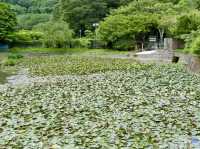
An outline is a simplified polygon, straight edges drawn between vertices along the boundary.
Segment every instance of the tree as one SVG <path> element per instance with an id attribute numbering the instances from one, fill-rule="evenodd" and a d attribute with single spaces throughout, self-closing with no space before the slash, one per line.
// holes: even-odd
<path id="1" fill-rule="evenodd" d="M 139 1 L 135 1 L 124 7 L 120 7 L 119 9 L 115 10 L 100 24 L 99 31 L 100 37 L 105 41 L 106 39 L 108 43 L 113 42 L 115 42 L 116 38 L 118 39 L 122 37 L 121 35 L 126 36 L 126 38 L 132 36 L 136 43 L 137 41 L 141 42 L 141 46 L 143 47 L 145 38 L 151 31 L 154 32 L 156 31 L 159 35 L 160 39 L 160 45 L 163 45 L 164 34 L 166 34 L 170 32 L 170 28 L 175 25 L 176 21 L 176 16 L 180 7 L 176 8 L 173 3 L 167 3 L 161 2 L 154 0 L 141 0 Z"/>
<path id="2" fill-rule="evenodd" d="M 199 11 L 194 9 L 195 10 L 190 10 L 190 12 L 188 13 L 181 14 L 181 15 L 177 17 L 177 20 L 175 28 L 173 30 L 174 35 L 179 36 L 181 36 L 185 34 L 189 34 L 193 31 L 199 30 L 198 29 L 200 25 L 200 13 Z"/>
<path id="3" fill-rule="evenodd" d="M 194 9 L 200 9 L 200 1 L 198 0 L 180 0 L 179 3 L 180 6 L 187 9 L 189 8 L 189 9 L 193 8 L 192 9 L 196 8 Z"/>
<path id="4" fill-rule="evenodd" d="M 132 15 L 126 16 L 121 14 L 117 14 L 112 16 L 112 15 L 108 17 L 101 23 L 99 29 L 98 27 L 98 32 L 99 36 L 103 41 L 108 42 L 106 43 L 112 47 L 110 48 L 114 47 L 118 42 L 126 41 L 123 39 L 125 39 L 129 41 L 129 47 L 126 46 L 126 50 L 129 49 L 134 48 L 136 42 L 141 41 L 142 46 L 144 45 L 145 33 L 148 33 L 153 26 L 155 25 L 156 21 L 154 17 L 152 16 L 139 15 Z M 123 46 L 120 47 L 119 45 L 117 46 L 124 50 Z"/>
<path id="5" fill-rule="evenodd" d="M 0 0 L 1 1 L 12 4 L 13 5 L 17 5 L 24 8 L 27 11 L 25 12 L 32 13 L 51 13 L 53 10 L 55 3 L 56 5 L 57 0 Z"/>
<path id="6" fill-rule="evenodd" d="M 100 21 L 109 13 L 110 9 L 113 9 L 118 7 L 121 5 L 126 4 L 131 0 L 60 0 L 55 10 L 54 14 L 54 18 L 56 19 L 60 19 L 60 18 L 69 23 L 71 28 L 73 28 L 76 34 L 78 35 L 80 31 L 80 30 L 84 33 L 85 30 L 93 30 L 93 32 L 95 28 L 91 25 L 94 23 L 98 23 Z"/>
<path id="7" fill-rule="evenodd" d="M 18 24 L 18 29 L 32 29 L 33 26 L 39 23 L 43 23 L 49 21 L 49 20 L 52 15 L 53 9 L 57 2 L 57 0 L 0 0 L 5 2 L 11 4 L 11 7 L 15 12 L 17 16 Z"/>
<path id="8" fill-rule="evenodd" d="M 5 41 L 9 39 L 9 34 L 10 34 L 14 31 L 16 24 L 16 18 L 15 14 L 9 5 L 4 3 L 0 3 L 0 41 Z"/>
<path id="9" fill-rule="evenodd" d="M 18 15 L 17 19 L 18 23 L 18 29 L 27 29 L 31 30 L 34 26 L 40 23 L 44 23 L 49 21 L 51 17 L 51 15 L 46 13 L 41 13 L 43 14 L 37 13 L 25 13 L 27 14 Z"/>
<path id="10" fill-rule="evenodd" d="M 69 27 L 69 26 L 66 22 L 62 21 L 58 21 L 56 22 L 49 22 L 41 24 L 39 24 L 33 28 L 35 29 L 33 30 L 39 31 L 43 33 L 43 37 L 42 41 L 44 46 L 47 47 L 59 48 L 64 47 L 70 47 L 70 45 L 72 40 L 73 32 Z"/>

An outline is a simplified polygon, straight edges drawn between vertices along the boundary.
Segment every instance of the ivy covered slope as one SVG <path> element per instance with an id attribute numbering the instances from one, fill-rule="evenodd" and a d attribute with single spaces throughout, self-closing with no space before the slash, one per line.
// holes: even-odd
<path id="1" fill-rule="evenodd" d="M 5 91 L 0 91 L 0 146 L 4 148 L 12 147 L 13 148 L 60 148 L 58 147 L 83 149 L 88 148 L 100 148 L 104 149 L 111 148 L 146 148 L 150 147 L 157 148 L 163 148 L 170 143 L 182 140 L 186 140 L 191 136 L 198 136 L 200 133 L 200 121 L 199 117 L 200 111 L 200 77 L 189 74 L 180 66 L 173 65 L 161 66 L 153 66 L 149 65 L 148 67 L 139 67 L 118 71 L 109 71 L 87 75 L 72 75 L 53 83 L 37 84 L 33 84 L 24 88 L 10 88 Z M 81 69 L 81 66 L 74 69 Z"/>

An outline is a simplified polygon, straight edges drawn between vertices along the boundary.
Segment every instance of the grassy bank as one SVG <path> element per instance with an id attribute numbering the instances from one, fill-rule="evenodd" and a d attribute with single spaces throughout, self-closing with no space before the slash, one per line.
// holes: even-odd
<path id="1" fill-rule="evenodd" d="M 83 54 L 87 55 L 90 54 L 104 55 L 115 54 L 127 54 L 130 52 L 126 51 L 122 51 L 107 49 L 95 49 L 79 48 L 12 48 L 10 51 L 10 52 L 15 53 L 51 53 L 60 54 L 58 53 L 63 54 L 80 54 L 78 55 Z"/>

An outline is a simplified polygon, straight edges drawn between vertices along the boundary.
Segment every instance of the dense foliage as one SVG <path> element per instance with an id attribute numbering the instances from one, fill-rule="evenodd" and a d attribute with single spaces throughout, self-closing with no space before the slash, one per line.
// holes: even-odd
<path id="1" fill-rule="evenodd" d="M 24 13 L 22 12 L 35 13 L 45 13 L 52 12 L 54 7 L 52 7 L 56 4 L 57 0 L 0 0 L 0 1 L 12 4 L 12 6 L 14 10 L 18 10 L 21 9 L 19 12 L 19 14 Z M 19 11 L 15 11 L 17 12 Z"/>
<path id="2" fill-rule="evenodd" d="M 197 31 L 200 25 L 200 12 L 198 9 L 198 1 L 180 0 L 182 1 L 168 1 L 146 0 L 141 0 L 139 1 L 134 1 L 125 6 L 115 10 L 107 17 L 101 23 L 98 29 L 98 33 L 101 40 L 107 42 L 107 46 L 117 49 L 141 49 L 145 47 L 147 49 L 149 45 L 145 45 L 145 42 L 148 42 L 148 38 L 153 35 L 158 37 L 159 43 L 159 47 L 162 48 L 163 46 L 164 37 L 172 37 L 185 40 L 186 41 L 185 37 L 194 31 Z"/>
<path id="3" fill-rule="evenodd" d="M 120 50 L 141 49 L 151 49 L 151 45 L 148 43 L 149 37 L 156 36 L 159 48 L 163 47 L 163 42 L 165 37 L 171 37 L 185 40 L 187 49 L 193 52 L 192 48 L 197 48 L 197 46 L 190 45 L 191 41 L 188 43 L 188 38 L 191 33 L 198 30 L 200 23 L 200 2 L 197 0 L 142 0 L 139 1 L 135 0 L 81 0 L 0 0 L 12 4 L 11 8 L 17 13 L 18 29 L 22 29 L 31 30 L 40 23 L 52 22 L 60 22 L 65 21 L 73 31 L 76 39 L 75 39 L 71 47 L 96 47 L 96 43 L 100 43 L 101 46 Z M 87 32 L 90 32 L 94 35 L 90 37 L 87 36 Z M 81 39 L 77 39 L 77 37 L 84 37 Z M 192 41 L 195 45 L 196 42 Z"/>
<path id="4" fill-rule="evenodd" d="M 129 48 L 136 46 L 133 44 L 140 42 L 144 44 L 145 39 L 149 37 L 149 35 L 153 34 L 159 36 L 160 40 L 160 46 L 162 46 L 163 42 L 164 35 L 168 34 L 170 33 L 170 29 L 175 25 L 176 21 L 176 15 L 181 12 L 178 11 L 180 11 L 179 7 L 174 6 L 172 3 L 164 3 L 153 0 L 143 0 L 139 1 L 135 1 L 131 3 L 127 6 L 123 7 L 120 8 L 115 11 L 102 22 L 99 28 L 99 30 L 100 38 L 110 44 L 114 47 L 115 47 L 115 43 L 120 43 L 118 42 L 122 39 L 132 40 L 132 44 Z"/>
<path id="5" fill-rule="evenodd" d="M 97 23 L 101 20 L 108 14 L 110 9 L 113 9 L 125 4 L 126 4 L 132 0 L 60 0 L 55 11 L 55 19 L 60 18 L 61 18 L 70 24 L 70 27 L 74 29 L 76 34 L 79 34 L 79 31 L 82 30 L 82 34 L 84 34 L 84 31 L 87 29 L 94 30 L 93 23 Z"/>
<path id="6" fill-rule="evenodd" d="M 32 31 L 28 30 L 21 30 L 19 31 L 14 33 L 14 42 L 30 42 L 39 40 L 43 37 L 43 33 L 41 32 Z"/>
<path id="7" fill-rule="evenodd" d="M 16 26 L 16 17 L 14 13 L 11 9 L 10 6 L 5 3 L 1 3 L 0 1 L 0 42 L 3 41 L 7 40 L 9 39 L 9 35 L 13 32 Z"/>
<path id="8" fill-rule="evenodd" d="M 18 20 L 18 28 L 23 29 L 32 29 L 33 26 L 39 23 L 45 22 L 49 21 L 51 14 L 54 9 L 55 3 L 56 5 L 57 0 L 0 0 L 8 3 L 11 4 L 11 8 L 16 12 Z"/>
<path id="9" fill-rule="evenodd" d="M 49 21 L 51 17 L 51 15 L 46 13 L 39 14 L 33 13 L 29 13 L 27 14 L 23 14 L 18 16 L 18 28 L 21 29 L 31 30 L 34 26 L 39 24 L 40 23 L 44 23 Z"/>
<path id="10" fill-rule="evenodd" d="M 43 46 L 47 47 L 60 48 L 66 47 L 70 47 L 70 46 L 72 39 L 73 31 L 69 28 L 68 24 L 63 21 L 58 21 L 60 22 L 49 22 L 41 24 L 37 24 L 39 25 L 35 26 L 35 30 L 37 30 L 43 33 L 43 39 L 42 37 L 43 45 Z"/>
<path id="11" fill-rule="evenodd" d="M 36 83 L 23 87 L 9 88 L 4 91 L 0 91 L 0 107 L 1 111 L 0 116 L 0 147 L 23 148 L 104 148 L 163 148 L 180 146 L 187 146 L 188 142 L 191 142 L 190 136 L 198 135 L 200 130 L 199 109 L 200 105 L 199 98 L 199 93 L 200 81 L 198 76 L 188 74 L 182 67 L 174 65 L 165 66 L 139 65 L 134 62 L 123 60 L 109 59 L 105 60 L 93 58 L 87 59 L 79 57 L 73 58 L 74 57 L 47 57 L 34 58 L 25 64 L 31 63 L 31 73 L 44 75 L 47 74 L 75 74 L 62 77 L 53 77 L 41 78 L 41 83 Z M 79 76 L 80 72 L 84 72 L 95 73 L 95 74 Z M 63 71 L 63 66 L 68 68 Z"/>

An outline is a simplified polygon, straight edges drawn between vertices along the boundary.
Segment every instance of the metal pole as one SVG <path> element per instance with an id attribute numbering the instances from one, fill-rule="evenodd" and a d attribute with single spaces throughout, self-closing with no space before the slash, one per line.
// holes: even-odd
<path id="1" fill-rule="evenodd" d="M 79 30 L 80 38 L 82 38 L 82 30 L 81 29 Z"/>

